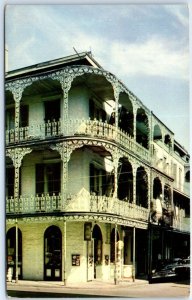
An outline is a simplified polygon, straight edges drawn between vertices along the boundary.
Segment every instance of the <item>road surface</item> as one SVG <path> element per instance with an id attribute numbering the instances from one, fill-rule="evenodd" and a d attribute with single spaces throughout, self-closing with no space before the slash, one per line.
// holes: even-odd
<path id="1" fill-rule="evenodd" d="M 189 297 L 190 290 L 190 286 L 189 281 L 183 282 L 169 282 L 148 284 L 147 282 L 138 284 L 129 285 L 125 283 L 117 285 L 107 284 L 93 284 L 86 286 L 78 286 L 66 287 L 61 285 L 59 286 L 48 286 L 38 285 L 33 283 L 30 285 L 22 285 L 16 284 L 8 285 L 8 295 L 13 297 L 26 298 L 62 298 L 97 297 L 115 297 L 138 298 L 151 298 L 183 297 Z"/>

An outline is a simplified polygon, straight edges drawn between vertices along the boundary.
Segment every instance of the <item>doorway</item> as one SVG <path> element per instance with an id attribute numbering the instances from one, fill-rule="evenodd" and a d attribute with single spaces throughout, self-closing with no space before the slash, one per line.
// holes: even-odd
<path id="1" fill-rule="evenodd" d="M 62 235 L 60 229 L 56 226 L 50 226 L 50 227 L 46 229 L 44 236 L 44 279 L 47 280 L 54 281 L 58 281 L 62 280 Z"/>
<path id="2" fill-rule="evenodd" d="M 102 235 L 100 227 L 97 225 L 95 225 L 93 229 L 92 237 L 94 240 L 94 272 L 94 278 L 95 280 L 98 276 L 97 275 L 97 269 L 102 263 Z"/>
<path id="3" fill-rule="evenodd" d="M 11 269 L 12 279 L 15 279 L 16 275 L 16 227 L 13 227 L 9 229 L 7 233 L 7 270 Z M 18 279 L 22 279 L 22 236 L 21 231 L 22 230 L 18 229 L 18 266 L 17 264 L 18 272 Z"/>

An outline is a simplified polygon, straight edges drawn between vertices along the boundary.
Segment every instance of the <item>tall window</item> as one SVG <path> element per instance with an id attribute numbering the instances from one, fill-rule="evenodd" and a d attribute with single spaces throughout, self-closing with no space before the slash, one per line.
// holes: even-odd
<path id="1" fill-rule="evenodd" d="M 6 169 L 6 196 L 9 197 L 14 197 L 14 189 L 15 173 L 15 168 L 13 167 L 9 167 L 7 168 Z M 21 167 L 19 170 L 19 195 L 21 195 Z"/>
<path id="2" fill-rule="evenodd" d="M 60 193 L 61 185 L 61 178 L 60 169 L 61 171 L 60 163 L 56 163 L 54 164 L 37 164 L 36 167 L 36 194 L 40 195 L 44 193 L 49 193 L 49 195 L 53 195 L 53 194 L 57 195 Z"/>
<path id="3" fill-rule="evenodd" d="M 104 123 L 106 119 L 106 112 L 100 107 L 95 103 L 93 99 L 90 99 L 89 102 L 89 115 L 91 119 L 92 120 L 96 119 L 98 120 L 102 120 Z"/>
<path id="4" fill-rule="evenodd" d="M 97 195 L 101 195 L 105 194 L 106 189 L 107 185 L 106 178 L 106 171 L 102 169 L 97 168 L 92 162 L 90 165 L 90 193 L 95 193 Z"/>
<path id="5" fill-rule="evenodd" d="M 139 167 L 137 170 L 136 179 L 136 204 L 143 207 L 147 208 L 148 206 L 148 177 L 146 172 L 143 167 Z"/>
<path id="6" fill-rule="evenodd" d="M 29 109 L 28 105 L 21 105 L 20 110 L 20 125 L 18 126 L 23 127 L 27 127 L 29 124 Z"/>
<path id="7" fill-rule="evenodd" d="M 178 179 L 178 186 L 181 190 L 182 180 L 182 170 L 183 169 L 179 168 L 179 172 L 178 176 L 179 174 Z"/>
<path id="8" fill-rule="evenodd" d="M 9 130 L 14 129 L 15 125 L 15 108 L 7 108 L 6 111 L 6 130 Z"/>
<path id="9" fill-rule="evenodd" d="M 60 118 L 60 99 L 56 99 L 58 100 L 48 101 L 44 102 L 45 112 L 45 122 L 47 123 L 48 121 L 52 122 L 54 121 L 58 121 Z"/>
<path id="10" fill-rule="evenodd" d="M 172 168 L 173 176 L 175 181 L 177 181 L 177 164 L 173 163 Z"/>

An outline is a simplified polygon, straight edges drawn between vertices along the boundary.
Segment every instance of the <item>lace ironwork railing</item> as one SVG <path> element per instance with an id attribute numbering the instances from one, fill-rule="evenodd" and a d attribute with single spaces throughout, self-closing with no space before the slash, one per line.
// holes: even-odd
<path id="1" fill-rule="evenodd" d="M 106 140 L 110 140 L 115 141 L 126 149 L 130 150 L 147 160 L 149 160 L 149 151 L 143 147 L 133 139 L 133 137 L 124 132 L 118 128 L 105 122 L 100 121 L 95 119 L 95 120 L 86 119 L 82 120 L 76 119 L 69 119 L 67 123 L 63 127 L 61 120 L 52 122 L 48 121 L 42 124 L 33 125 L 19 129 L 19 140 L 17 141 L 15 139 L 15 130 L 11 129 L 6 131 L 6 142 L 7 144 L 22 141 L 27 141 L 33 139 L 43 139 L 50 138 L 62 135 L 69 136 L 81 136 L 102 138 Z M 62 128 L 66 128 L 66 132 L 62 132 Z"/>
<path id="2" fill-rule="evenodd" d="M 82 135 L 94 137 L 98 137 L 102 138 L 116 141 L 117 143 L 139 155 L 143 157 L 144 159 L 149 160 L 149 151 L 143 147 L 138 143 L 129 135 L 118 128 L 105 122 L 99 121 L 95 119 L 96 120 L 84 120 L 72 119 L 68 121 L 67 129 L 68 135 L 77 135 L 75 136 Z"/>
<path id="3" fill-rule="evenodd" d="M 82 197 L 78 195 L 69 195 L 65 203 L 62 203 L 62 198 L 61 194 L 57 195 L 42 194 L 41 196 L 27 196 L 29 197 L 20 196 L 19 199 L 15 199 L 12 197 L 7 197 L 6 202 L 6 214 L 29 213 L 56 212 L 56 211 L 75 212 L 81 212 L 104 213 L 121 216 L 125 217 L 138 220 L 147 221 L 148 219 L 149 213 L 148 209 L 135 205 L 137 204 L 130 203 L 113 198 L 104 196 L 100 196 L 90 195 L 84 198 L 84 200 L 82 203 Z"/>
<path id="4" fill-rule="evenodd" d="M 53 120 L 53 122 L 47 121 L 46 123 L 33 125 L 26 127 L 20 127 L 19 129 L 19 133 L 18 140 L 16 140 L 16 132 L 14 129 L 8 130 L 6 130 L 6 144 L 17 142 L 28 141 L 28 140 L 37 139 L 43 139 L 51 137 L 53 137 L 61 135 L 61 120 L 57 121 Z"/>
<path id="5" fill-rule="evenodd" d="M 6 212 L 7 214 L 12 213 L 28 213 L 49 212 L 60 211 L 61 209 L 61 195 L 56 195 L 54 194 L 50 196 L 49 194 L 43 194 L 40 196 L 27 196 L 29 197 L 20 196 L 19 199 L 15 199 L 12 197 L 7 197 L 6 200 Z"/>
<path id="6" fill-rule="evenodd" d="M 91 195 L 90 202 L 90 207 L 92 212 L 96 212 L 114 214 L 134 219 L 146 221 L 148 220 L 149 213 L 148 209 L 142 207 L 135 204 L 120 200 L 116 198 L 107 197 L 103 196 L 99 196 Z"/>

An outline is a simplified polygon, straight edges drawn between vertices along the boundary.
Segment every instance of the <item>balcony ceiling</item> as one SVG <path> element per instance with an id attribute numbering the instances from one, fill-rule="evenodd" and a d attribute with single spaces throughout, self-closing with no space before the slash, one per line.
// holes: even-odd
<path id="1" fill-rule="evenodd" d="M 23 93 L 23 96 L 27 96 L 34 95 L 50 93 L 55 92 L 59 93 L 62 91 L 60 82 L 56 80 L 54 80 L 47 78 L 49 79 L 43 80 L 39 80 L 35 82 L 31 85 L 26 88 Z"/>
<path id="2" fill-rule="evenodd" d="M 72 85 L 73 86 L 83 85 L 90 89 L 93 93 L 97 95 L 104 100 L 107 100 L 114 99 L 114 94 L 112 86 L 106 79 L 104 76 L 97 75 L 93 74 L 84 74 L 84 75 L 76 77 L 73 82 Z"/>

